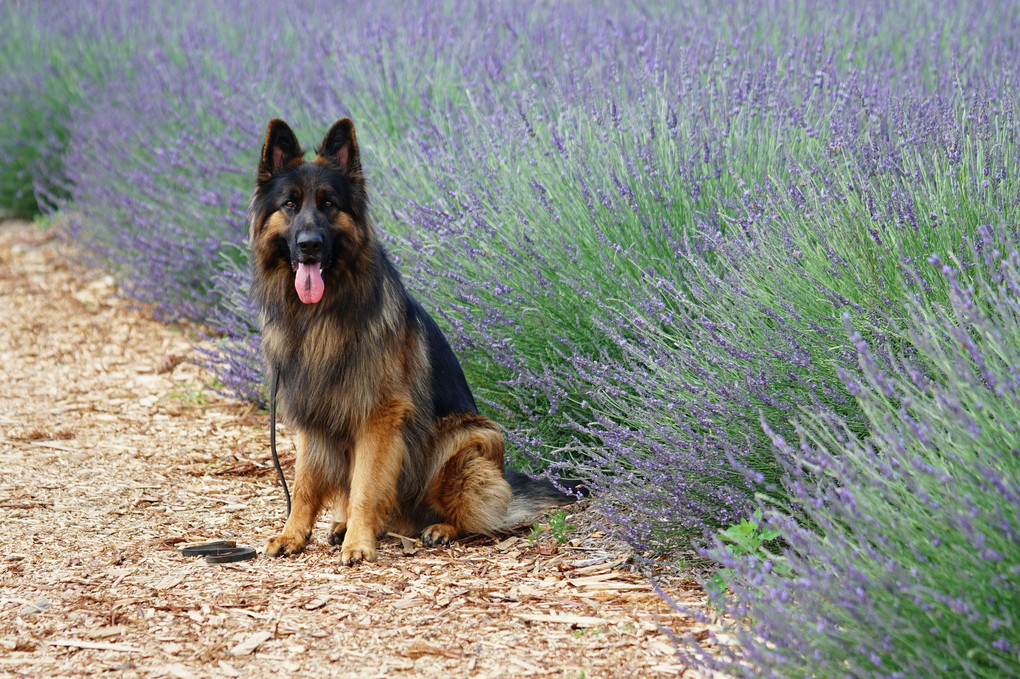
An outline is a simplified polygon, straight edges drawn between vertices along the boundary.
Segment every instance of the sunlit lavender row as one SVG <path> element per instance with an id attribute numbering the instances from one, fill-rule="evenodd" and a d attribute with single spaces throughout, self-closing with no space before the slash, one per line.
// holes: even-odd
<path id="1" fill-rule="evenodd" d="M 981 272 L 973 286 L 962 283 L 960 261 L 944 262 L 932 255 L 929 263 L 942 271 L 949 302 L 914 308 L 907 318 L 888 318 L 892 340 L 866 339 L 846 316 L 847 331 L 859 355 L 860 375 L 843 375 L 871 424 L 871 436 L 860 438 L 843 419 L 818 411 L 802 414 L 793 437 L 785 438 L 762 424 L 772 437 L 786 472 L 784 483 L 793 510 L 769 511 L 761 529 L 777 530 L 789 543 L 781 553 L 747 552 L 719 547 L 716 552 L 732 594 L 718 595 L 731 615 L 751 617 L 737 633 L 740 643 L 724 654 L 706 654 L 695 644 L 686 648 L 697 664 L 740 676 L 887 676 L 892 677 L 1017 676 L 1020 645 L 1015 611 L 1020 610 L 1018 431 L 1020 424 L 1020 254 L 1001 250 L 989 230 L 982 228 L 975 239 L 972 266 Z"/>
<path id="2" fill-rule="evenodd" d="M 738 655 L 697 659 L 735 674 L 841 676 L 995 676 L 1019 670 L 1016 574 L 1020 566 L 1017 364 L 1018 334 L 1016 258 L 1020 199 L 1015 86 L 1020 10 L 1006 3 L 759 3 L 632 6 L 503 2 L 353 6 L 311 1 L 285 11 L 274 3 L 158 4 L 108 1 L 89 8 L 5 4 L 0 9 L 0 29 L 25 39 L 0 45 L 0 203 L 13 212 L 56 214 L 92 264 L 116 271 L 125 292 L 167 320 L 198 320 L 215 343 L 207 358 L 224 389 L 250 400 L 263 398 L 247 271 L 245 213 L 264 127 L 270 117 L 285 117 L 309 146 L 342 114 L 356 120 L 377 222 L 409 285 L 450 336 L 483 407 L 505 427 L 514 464 L 586 478 L 606 522 L 642 552 L 671 555 L 763 509 L 783 538 L 749 554 L 721 547 L 710 554 L 724 566 L 716 603 L 746 628 Z"/>

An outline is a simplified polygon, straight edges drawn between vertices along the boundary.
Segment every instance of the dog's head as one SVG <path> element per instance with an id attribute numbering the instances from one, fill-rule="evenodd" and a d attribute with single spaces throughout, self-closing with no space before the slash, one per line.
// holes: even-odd
<path id="1" fill-rule="evenodd" d="M 331 127 L 312 161 L 304 161 L 305 154 L 290 127 L 282 120 L 274 119 L 269 124 L 259 166 L 250 219 L 250 240 L 255 268 L 265 275 L 293 275 L 294 289 L 302 303 L 311 304 L 320 302 L 328 280 L 336 280 L 338 271 L 357 262 L 371 237 L 367 220 L 367 203 L 354 127 L 350 119 L 344 118 Z"/>

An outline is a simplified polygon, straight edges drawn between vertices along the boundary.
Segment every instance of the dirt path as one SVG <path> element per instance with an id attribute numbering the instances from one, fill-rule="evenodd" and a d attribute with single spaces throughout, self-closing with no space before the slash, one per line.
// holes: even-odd
<path id="1" fill-rule="evenodd" d="M 51 239 L 24 222 L 2 222 L 0 230 L 0 676 L 251 677 L 274 676 L 355 677 L 545 676 L 564 677 L 678 676 L 683 672 L 658 624 L 692 632 L 691 622 L 672 613 L 593 528 L 575 530 L 567 546 L 513 537 L 496 544 L 489 538 L 445 549 L 428 549 L 390 537 L 381 546 L 379 562 L 345 570 L 334 549 L 320 540 L 297 558 L 210 565 L 175 551 L 180 544 L 226 538 L 257 548 L 282 525 L 284 502 L 269 463 L 267 421 L 248 406 L 214 395 L 204 384 L 209 375 L 181 359 L 193 352 L 184 333 L 149 320 L 117 298 L 112 277 L 98 275 L 84 279 L 71 274 Z M 697 602 L 701 590 L 681 581 L 668 589 L 678 599 Z M 281 456 L 290 458 L 292 447 L 284 429 Z"/>

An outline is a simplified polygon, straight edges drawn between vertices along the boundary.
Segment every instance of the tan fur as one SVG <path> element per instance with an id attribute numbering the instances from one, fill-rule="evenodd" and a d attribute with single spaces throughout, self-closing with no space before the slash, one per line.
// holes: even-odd
<path id="1" fill-rule="evenodd" d="M 297 553 L 304 549 L 322 504 L 322 500 L 328 491 L 323 485 L 323 477 L 313 455 L 310 460 L 307 437 L 303 432 L 298 432 L 296 439 L 297 453 L 296 457 L 293 508 L 281 534 L 269 540 L 265 550 L 267 555 L 272 556 Z"/>
<path id="2" fill-rule="evenodd" d="M 398 478 L 406 452 L 401 435 L 402 427 L 412 409 L 411 404 L 405 400 L 391 399 L 381 405 L 368 422 L 368 426 L 355 445 L 353 465 L 346 513 L 349 518 L 341 551 L 342 562 L 347 566 L 362 560 L 375 560 L 375 541 L 377 533 L 385 526 L 388 515 L 395 504 Z"/>
<path id="3" fill-rule="evenodd" d="M 434 443 L 439 466 L 428 489 L 428 503 L 447 519 L 446 525 L 452 527 L 453 535 L 449 528 L 436 529 L 446 534 L 444 541 L 450 541 L 465 533 L 490 533 L 500 527 L 512 499 L 511 489 L 503 477 L 504 449 L 502 436 L 494 423 L 482 416 L 473 413 L 449 418 L 441 424 Z"/>

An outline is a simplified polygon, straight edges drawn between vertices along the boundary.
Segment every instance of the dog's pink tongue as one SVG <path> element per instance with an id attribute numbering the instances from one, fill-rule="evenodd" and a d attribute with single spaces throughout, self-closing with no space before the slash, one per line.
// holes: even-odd
<path id="1" fill-rule="evenodd" d="M 308 264 L 299 262 L 295 280 L 295 285 L 297 293 L 301 301 L 306 304 L 311 304 L 319 302 L 322 297 L 324 290 L 324 285 L 323 280 L 319 271 L 319 263 L 313 262 Z"/>

